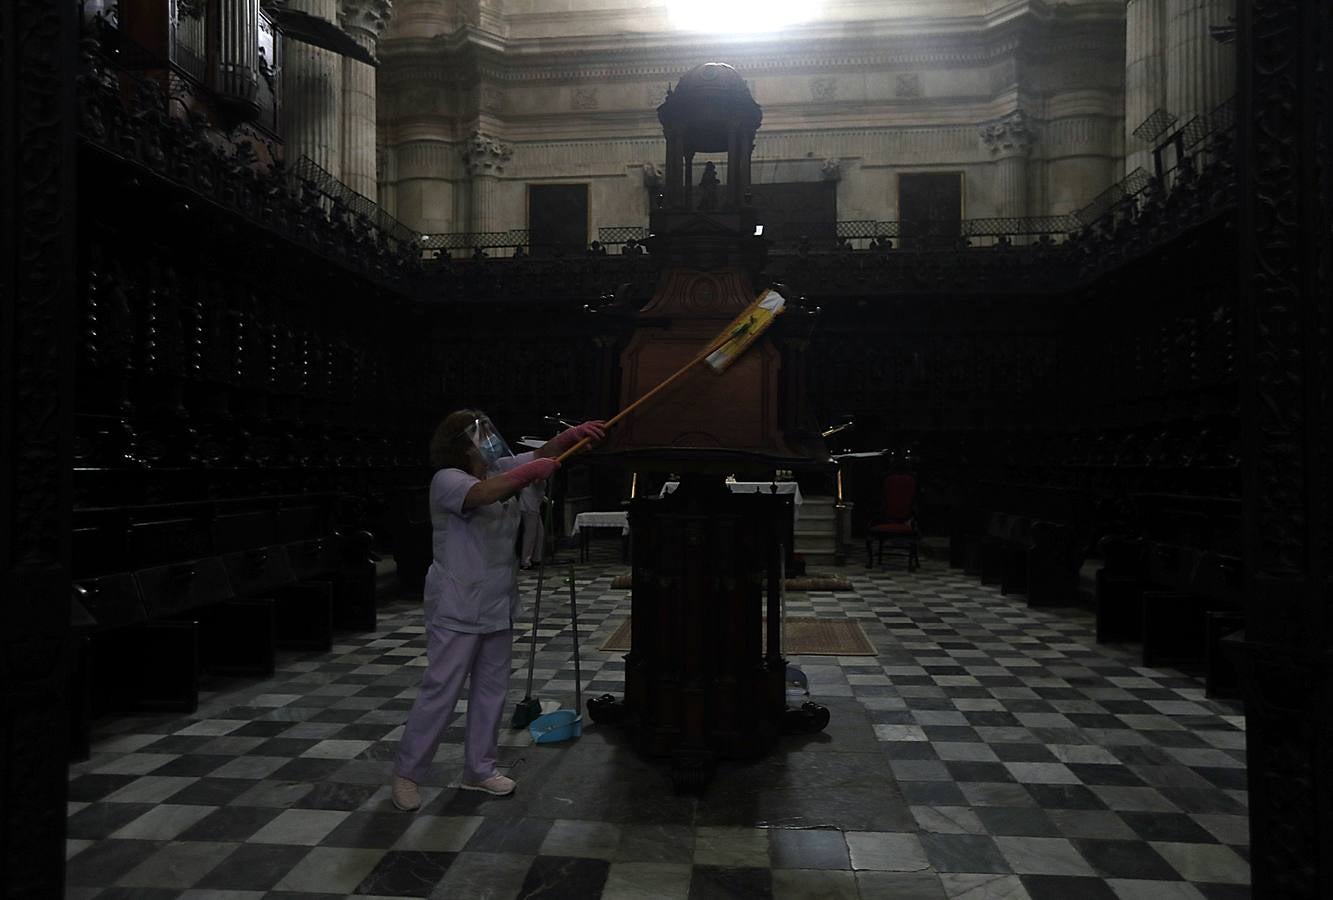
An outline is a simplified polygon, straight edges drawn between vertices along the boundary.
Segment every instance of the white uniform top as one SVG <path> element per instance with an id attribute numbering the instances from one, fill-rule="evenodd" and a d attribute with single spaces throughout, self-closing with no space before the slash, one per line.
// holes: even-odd
<path id="1" fill-rule="evenodd" d="M 436 471 L 430 486 L 430 508 L 433 536 L 433 560 L 425 579 L 424 606 L 427 623 L 464 633 L 489 633 L 509 629 L 520 612 L 515 544 L 519 520 L 518 501 L 513 498 L 464 510 L 462 505 L 468 492 L 480 479 L 456 467 Z M 501 460 L 497 467 L 502 473 L 536 457 L 530 452 Z"/>

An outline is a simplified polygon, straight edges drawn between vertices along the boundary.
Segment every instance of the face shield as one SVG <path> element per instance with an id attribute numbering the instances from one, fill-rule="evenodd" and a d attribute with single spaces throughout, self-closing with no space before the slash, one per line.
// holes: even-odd
<path id="1" fill-rule="evenodd" d="M 499 431 L 485 413 L 478 413 L 477 418 L 465 430 L 465 434 L 480 454 L 488 470 L 496 468 L 501 459 L 514 456 Z"/>

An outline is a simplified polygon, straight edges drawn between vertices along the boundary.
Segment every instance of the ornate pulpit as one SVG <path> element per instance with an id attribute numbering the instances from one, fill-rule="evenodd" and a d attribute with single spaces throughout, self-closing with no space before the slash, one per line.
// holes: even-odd
<path id="1" fill-rule="evenodd" d="M 701 364 L 616 429 L 593 458 L 638 470 L 678 473 L 680 489 L 663 497 L 640 498 L 631 502 L 632 579 L 631 650 L 627 657 L 625 698 L 601 697 L 588 702 L 589 713 L 597 722 L 620 721 L 630 730 L 636 747 L 646 755 L 671 758 L 677 789 L 701 788 L 712 778 L 718 759 L 752 758 L 769 750 L 782 732 L 820 730 L 828 721 L 828 710 L 811 703 L 796 711 L 787 707 L 781 639 L 781 571 L 790 547 L 791 498 L 776 494 L 732 494 L 724 480 L 729 473 L 769 481 L 776 470 L 826 466 L 828 457 L 817 429 L 809 426 L 799 363 L 814 317 L 788 296 L 789 310 L 722 374 Z M 655 292 L 642 309 L 621 311 L 629 320 L 630 336 L 619 355 L 621 408 L 630 404 L 694 358 L 757 296 L 767 243 L 758 234 L 748 191 L 750 156 L 762 113 L 739 74 L 727 64 L 709 63 L 687 72 L 657 111 L 668 142 L 664 184 L 651 218 L 650 253 L 661 263 Z"/>

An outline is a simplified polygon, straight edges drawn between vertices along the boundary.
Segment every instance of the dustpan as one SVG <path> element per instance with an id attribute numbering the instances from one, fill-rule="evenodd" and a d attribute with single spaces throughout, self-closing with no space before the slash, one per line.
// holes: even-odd
<path id="1" fill-rule="evenodd" d="M 580 737 L 582 733 L 583 719 L 581 712 L 581 679 L 574 571 L 571 565 L 568 577 L 570 592 L 571 618 L 573 637 L 575 676 L 575 709 L 559 709 L 541 716 L 530 723 L 529 730 L 535 743 L 555 743 Z"/>
<path id="2" fill-rule="evenodd" d="M 583 717 L 576 709 L 560 709 L 553 712 L 540 716 L 529 725 L 529 731 L 536 743 L 555 743 L 580 737 L 582 733 Z"/>

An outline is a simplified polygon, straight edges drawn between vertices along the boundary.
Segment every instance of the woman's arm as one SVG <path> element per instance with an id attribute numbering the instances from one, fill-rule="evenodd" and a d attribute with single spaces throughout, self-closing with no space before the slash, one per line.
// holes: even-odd
<path id="1" fill-rule="evenodd" d="M 535 452 L 536 458 L 555 458 L 582 439 L 587 438 L 593 443 L 599 442 L 605 438 L 605 424 L 600 420 L 590 420 L 568 428 L 550 440 Z"/>
<path id="2" fill-rule="evenodd" d="M 532 482 L 550 477 L 559 467 L 559 463 L 552 459 L 537 458 L 507 471 L 479 481 L 469 489 L 463 501 L 462 508 L 468 510 L 491 503 L 498 502 L 512 497 Z"/>

